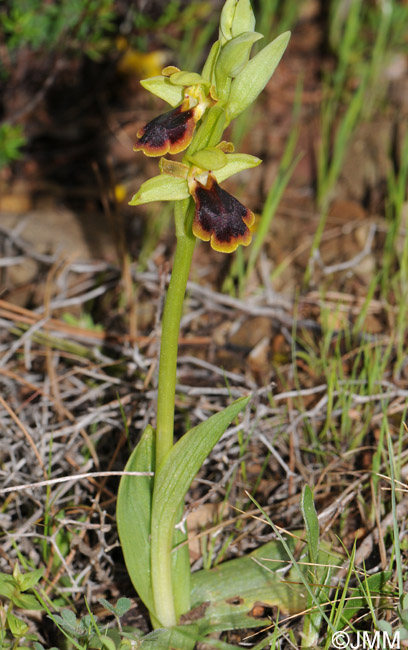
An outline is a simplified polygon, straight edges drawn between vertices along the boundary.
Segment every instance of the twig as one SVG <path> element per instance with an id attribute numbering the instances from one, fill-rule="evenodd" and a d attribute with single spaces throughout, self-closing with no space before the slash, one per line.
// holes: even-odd
<path id="1" fill-rule="evenodd" d="M 44 476 L 47 476 L 45 468 L 44 463 L 40 455 L 33 439 L 31 435 L 27 429 L 18 417 L 10 407 L 0 395 L 0 403 L 3 407 L 9 414 L 14 421 L 23 433 L 32 448 L 37 459 L 42 469 Z"/>
<path id="2" fill-rule="evenodd" d="M 34 483 L 32 483 L 0 489 L 0 494 L 47 486 L 49 485 L 53 485 L 70 481 L 75 481 L 85 479 L 93 479 L 97 477 L 124 476 L 154 476 L 154 472 L 141 472 L 113 471 L 105 472 L 96 472 L 86 473 L 46 480 Z"/>

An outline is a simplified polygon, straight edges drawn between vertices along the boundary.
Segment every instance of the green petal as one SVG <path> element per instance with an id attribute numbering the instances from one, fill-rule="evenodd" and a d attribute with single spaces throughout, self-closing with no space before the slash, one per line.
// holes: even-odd
<path id="1" fill-rule="evenodd" d="M 183 86 L 183 87 L 200 84 L 209 85 L 209 82 L 205 80 L 202 76 L 197 73 L 193 72 L 180 71 L 172 74 L 169 79 L 172 84 L 176 86 Z"/>
<path id="2" fill-rule="evenodd" d="M 227 162 L 225 166 L 213 172 L 218 183 L 222 182 L 231 176 L 244 170 L 258 166 L 262 161 L 262 160 L 254 156 L 247 154 L 231 154 L 226 154 Z"/>
<path id="3" fill-rule="evenodd" d="M 141 81 L 141 85 L 147 90 L 167 102 L 174 107 L 181 103 L 184 97 L 183 88 L 175 85 L 170 82 L 169 78 L 162 75 L 151 77 Z"/>
<path id="4" fill-rule="evenodd" d="M 237 75 L 232 84 L 227 107 L 230 121 L 235 118 L 253 102 L 264 88 L 268 82 L 276 68 L 288 44 L 290 36 L 290 32 L 285 32 L 279 36 L 264 48 L 252 59 L 248 63 L 242 71 Z"/>
<path id="5" fill-rule="evenodd" d="M 189 197 L 187 181 L 183 179 L 162 174 L 149 179 L 143 183 L 139 190 L 133 197 L 128 205 L 139 205 L 155 201 L 183 200 Z"/>
<path id="6" fill-rule="evenodd" d="M 228 159 L 225 153 L 219 149 L 213 148 L 208 148 L 199 151 L 187 157 L 188 161 L 204 170 L 218 170 L 227 165 Z"/>

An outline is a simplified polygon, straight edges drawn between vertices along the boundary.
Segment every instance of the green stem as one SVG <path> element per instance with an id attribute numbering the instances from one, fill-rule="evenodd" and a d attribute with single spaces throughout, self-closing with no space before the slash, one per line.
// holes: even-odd
<path id="1" fill-rule="evenodd" d="M 191 232 L 192 200 L 175 202 L 175 215 L 177 242 L 175 256 L 163 314 L 158 389 L 156 444 L 156 476 L 164 459 L 173 446 L 174 418 L 177 360 L 179 331 L 185 293 L 196 239 Z M 177 618 L 172 580 L 172 567 L 171 550 L 173 540 L 162 540 L 160 553 L 156 553 L 152 545 L 152 584 L 155 607 L 155 615 L 161 626 L 170 627 L 177 624 Z"/>
<path id="2" fill-rule="evenodd" d="M 156 448 L 156 472 L 160 466 L 164 458 L 173 445 L 174 416 L 177 360 L 179 331 L 185 293 L 196 239 L 191 232 L 191 225 L 188 218 L 190 212 L 189 207 L 190 203 L 186 201 L 176 201 L 175 208 L 177 243 L 172 272 L 168 290 L 163 314 L 159 369 L 157 413 Z"/>
<path id="3" fill-rule="evenodd" d="M 194 210 L 194 203 L 192 198 L 175 202 L 175 220 L 177 243 L 172 272 L 163 313 L 159 371 L 156 434 L 156 477 L 166 456 L 173 446 L 175 395 L 179 330 L 186 287 L 196 240 L 191 229 Z M 170 627 L 177 624 L 178 613 L 187 611 L 190 597 L 188 582 L 189 578 L 189 562 L 188 553 L 182 553 L 177 559 L 180 568 L 176 571 L 180 582 L 174 590 L 172 582 L 172 556 L 173 536 L 169 539 L 160 539 L 158 548 L 153 542 L 152 535 L 151 562 L 152 585 L 155 611 L 154 615 L 161 626 Z M 196 134 L 186 154 L 219 142 L 225 125 L 225 112 L 221 107 L 215 106 L 210 109 L 206 118 Z M 152 520 L 152 528 L 157 524 Z"/>

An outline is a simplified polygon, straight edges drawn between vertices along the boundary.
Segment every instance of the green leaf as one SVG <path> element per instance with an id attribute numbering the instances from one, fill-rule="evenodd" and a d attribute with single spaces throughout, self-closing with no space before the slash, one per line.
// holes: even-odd
<path id="1" fill-rule="evenodd" d="M 256 56 L 251 59 L 245 67 L 232 82 L 227 108 L 230 120 L 234 119 L 254 101 L 267 84 L 275 70 L 287 46 L 290 36 L 290 32 L 285 32 L 278 37 L 259 52 Z"/>
<path id="2" fill-rule="evenodd" d="M 151 581 L 150 548 L 151 505 L 154 477 L 140 476 L 122 476 L 119 487 L 116 510 L 118 531 L 128 573 L 137 592 L 148 609 L 154 611 Z M 155 436 L 154 431 L 150 425 L 145 430 L 138 444 L 132 453 L 124 471 L 131 471 L 152 472 L 154 468 L 154 454 Z"/>
<path id="3" fill-rule="evenodd" d="M 402 609 L 408 609 L 408 593 L 406 593 L 402 595 L 400 600 Z"/>
<path id="4" fill-rule="evenodd" d="M 390 637 L 392 637 L 393 633 L 393 629 L 391 623 L 385 620 L 378 620 L 377 618 L 376 624 L 377 628 L 382 631 L 386 632 L 389 636 Z"/>
<path id="5" fill-rule="evenodd" d="M 187 540 L 187 531 L 184 532 L 179 529 L 175 529 L 173 536 L 173 544 L 176 548 L 172 554 L 172 558 L 171 571 L 175 609 L 177 621 L 190 607 L 191 577 L 190 566 L 189 544 L 185 544 L 178 548 L 178 546 Z M 177 516 L 175 520 L 180 520 L 182 516 L 184 507 L 182 503 Z"/>
<path id="6" fill-rule="evenodd" d="M 205 170 L 218 170 L 227 165 L 228 159 L 225 153 L 219 149 L 213 148 L 208 148 L 196 152 L 196 153 L 185 157 L 193 164 Z"/>
<path id="7" fill-rule="evenodd" d="M 399 615 L 400 619 L 404 626 L 408 628 L 408 609 L 403 609 L 399 611 Z"/>
<path id="8" fill-rule="evenodd" d="M 197 626 L 193 625 L 186 626 L 180 626 L 168 629 L 161 629 L 155 630 L 143 638 L 140 644 L 140 650 L 169 650 L 170 648 L 176 650 L 193 650 L 197 641 Z"/>
<path id="9" fill-rule="evenodd" d="M 254 31 L 255 23 L 255 16 L 251 5 L 250 0 L 239 0 L 236 6 L 234 15 L 231 27 L 231 32 L 233 37 L 237 36 L 245 32 L 249 32 Z"/>
<path id="10" fill-rule="evenodd" d="M 255 32 L 245 32 L 227 42 L 222 49 L 215 68 L 215 73 L 218 87 L 220 81 L 221 85 L 225 77 L 236 77 L 246 65 L 249 59 L 250 52 L 252 47 L 255 42 L 263 38 L 262 34 Z"/>
<path id="11" fill-rule="evenodd" d="M 130 599 L 125 597 L 120 597 L 122 598 L 119 598 L 116 604 L 115 610 L 116 614 L 118 617 L 122 617 L 123 615 L 129 611 L 132 606 L 132 602 Z"/>
<path id="12" fill-rule="evenodd" d="M 349 621 L 364 607 L 368 607 L 370 596 L 367 594 L 379 594 L 383 593 L 387 582 L 392 578 L 392 571 L 384 571 L 370 576 L 364 580 L 362 582 L 358 587 L 350 590 L 350 595 L 346 600 L 342 615 L 342 622 Z M 380 604 L 376 599 L 376 607 Z"/>
<path id="13" fill-rule="evenodd" d="M 28 630 L 28 625 L 22 620 L 18 618 L 9 610 L 7 613 L 7 622 L 11 632 L 14 637 L 18 638 L 24 635 Z"/>
<path id="14" fill-rule="evenodd" d="M 222 411 L 214 415 L 189 431 L 173 446 L 156 472 L 152 508 L 151 543 L 151 563 L 153 585 L 161 584 L 162 575 L 171 574 L 171 568 L 168 563 L 173 542 L 174 529 L 178 510 L 196 474 L 213 447 L 217 442 L 232 421 L 247 404 L 251 397 L 246 397 L 236 401 Z M 167 613 L 155 611 L 159 620 L 164 619 Z"/>
<path id="15" fill-rule="evenodd" d="M 190 197 L 186 180 L 163 174 L 159 175 L 149 179 L 143 183 L 139 190 L 132 198 L 128 205 L 139 205 L 154 201 L 161 201 L 182 200 Z"/>
<path id="16" fill-rule="evenodd" d="M 199 624 L 201 633 L 207 633 L 211 631 L 246 628 L 268 625 L 269 608 L 278 607 L 282 616 L 294 614 L 303 610 L 306 602 L 303 585 L 299 584 L 299 576 L 295 567 L 282 575 L 281 570 L 288 565 L 288 556 L 281 542 L 275 540 L 257 549 L 250 555 L 227 561 L 209 570 L 202 570 L 192 574 L 191 612 L 185 615 L 186 620 L 192 615 Z M 297 543 L 296 538 L 290 537 L 286 542 L 294 550 Z"/>
<path id="17" fill-rule="evenodd" d="M 146 90 L 159 97 L 174 107 L 175 107 L 182 102 L 184 95 L 184 89 L 171 83 L 168 77 L 161 75 L 156 76 L 141 80 L 141 84 Z"/>
<path id="18" fill-rule="evenodd" d="M 220 169 L 215 171 L 214 175 L 218 183 L 220 183 L 235 174 L 250 168 L 257 167 L 262 161 L 262 160 L 254 156 L 247 154 L 234 153 L 230 154 L 226 154 L 227 162 L 225 166 Z"/>
<path id="19" fill-rule="evenodd" d="M 39 611 L 43 609 L 42 605 L 39 602 L 35 596 L 30 594 L 26 594 L 16 593 L 11 599 L 14 605 L 22 609 L 29 610 L 37 610 Z"/>
<path id="20" fill-rule="evenodd" d="M 10 599 L 18 588 L 17 583 L 11 575 L 3 573 L 0 573 L 0 596 L 2 596 Z"/>
<path id="21" fill-rule="evenodd" d="M 18 581 L 19 586 L 21 591 L 25 591 L 31 588 L 36 585 L 44 574 L 44 568 L 39 568 L 28 573 L 22 574 Z"/>
<path id="22" fill-rule="evenodd" d="M 319 547 L 319 525 L 313 498 L 313 493 L 309 485 L 305 485 L 303 489 L 301 501 L 301 509 L 306 528 L 309 555 L 309 559 L 312 564 L 316 563 Z"/>

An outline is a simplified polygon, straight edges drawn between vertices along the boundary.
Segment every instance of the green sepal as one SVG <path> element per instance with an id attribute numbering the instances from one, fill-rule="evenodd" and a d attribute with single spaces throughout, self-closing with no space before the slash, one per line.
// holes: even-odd
<path id="1" fill-rule="evenodd" d="M 128 205 L 139 205 L 155 201 L 162 201 L 181 200 L 189 197 L 187 182 L 186 180 L 165 174 L 161 174 L 145 181 L 141 186 L 139 190 L 132 198 Z"/>
<path id="2" fill-rule="evenodd" d="M 184 95 L 184 91 L 183 87 L 175 85 L 170 82 L 169 78 L 162 75 L 155 76 L 140 81 L 141 84 L 146 90 L 159 97 L 174 107 L 175 107 L 183 101 Z"/>
<path id="3" fill-rule="evenodd" d="M 128 573 L 139 596 L 150 611 L 154 611 L 151 581 L 150 547 L 151 510 L 154 476 L 129 476 L 123 475 L 119 485 L 116 511 L 118 532 Z M 155 434 L 153 428 L 148 425 L 126 464 L 125 471 L 153 472 L 155 463 Z"/>
<path id="4" fill-rule="evenodd" d="M 219 149 L 215 148 L 208 148 L 198 151 L 190 156 L 186 156 L 188 161 L 204 170 L 218 170 L 227 165 L 228 159 L 225 153 Z"/>
<path id="5" fill-rule="evenodd" d="M 262 161 L 261 159 L 249 154 L 233 153 L 229 154 L 225 154 L 227 161 L 224 167 L 223 167 L 213 172 L 218 184 L 235 174 L 250 168 L 258 166 Z"/>
<path id="6" fill-rule="evenodd" d="M 159 584 L 162 570 L 171 571 L 169 566 L 164 567 L 162 560 L 168 557 L 171 551 L 176 518 L 184 498 L 200 467 L 231 422 L 248 403 L 250 396 L 236 401 L 226 408 L 187 432 L 170 450 L 156 472 L 152 508 L 151 543 L 151 555 L 152 581 L 154 585 Z M 156 611 L 159 621 L 162 617 L 162 612 Z"/>
<path id="7" fill-rule="evenodd" d="M 204 78 L 199 74 L 194 72 L 181 71 L 173 73 L 169 78 L 172 85 L 185 87 L 195 85 L 209 85 L 209 81 Z"/>
<path id="8" fill-rule="evenodd" d="M 227 42 L 223 47 L 219 56 L 215 70 L 217 85 L 222 84 L 225 77 L 236 77 L 245 67 L 249 59 L 251 49 L 254 43 L 264 37 L 262 34 L 253 31 L 243 33 Z"/>
<path id="9" fill-rule="evenodd" d="M 250 0 L 239 0 L 236 6 L 234 15 L 231 27 L 231 31 L 232 37 L 236 37 L 245 32 L 249 32 L 254 31 L 255 23 L 256 22 L 254 13 L 251 5 Z"/>
<path id="10" fill-rule="evenodd" d="M 254 101 L 267 84 L 275 70 L 287 46 L 290 36 L 290 32 L 285 32 L 278 37 L 259 52 L 256 56 L 252 58 L 232 82 L 227 108 L 229 120 L 234 119 Z"/>
<path id="11" fill-rule="evenodd" d="M 218 39 L 212 46 L 209 54 L 203 68 L 201 75 L 204 79 L 210 81 L 212 84 L 214 81 L 214 68 L 219 52 L 221 44 Z"/>
<path id="12" fill-rule="evenodd" d="M 220 105 L 216 104 L 209 109 L 205 114 L 203 119 L 188 149 L 187 154 L 190 155 L 200 150 L 210 147 L 215 147 L 219 142 L 225 129 L 226 115 L 224 110 Z"/>
<path id="13" fill-rule="evenodd" d="M 219 33 L 219 39 L 222 45 L 224 44 L 232 38 L 232 25 L 234 17 L 236 7 L 238 0 L 226 0 L 221 11 Z"/>

